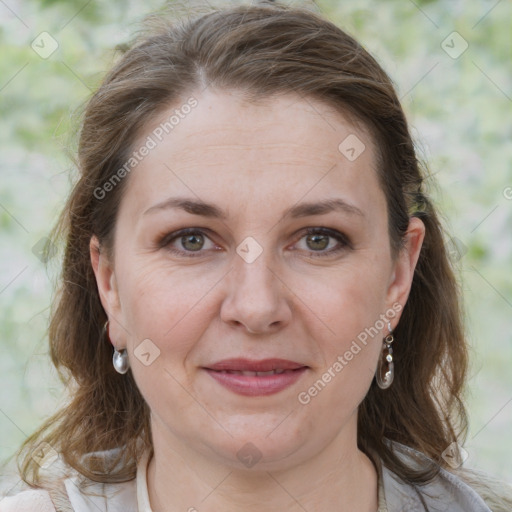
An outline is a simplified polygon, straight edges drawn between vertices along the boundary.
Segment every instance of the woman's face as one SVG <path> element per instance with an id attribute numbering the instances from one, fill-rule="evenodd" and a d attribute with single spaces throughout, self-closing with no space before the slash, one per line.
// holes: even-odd
<path id="1" fill-rule="evenodd" d="M 103 304 L 110 318 L 110 339 L 118 349 L 126 348 L 135 380 L 152 411 L 153 436 L 179 450 L 192 450 L 202 457 L 240 467 L 256 462 L 266 468 L 281 468 L 309 459 L 340 439 L 355 441 L 357 410 L 372 381 L 389 321 L 394 329 L 407 298 L 423 234 L 423 223 L 413 218 L 408 233 L 408 244 L 396 259 L 392 258 L 388 233 L 386 200 L 377 180 L 374 146 L 367 133 L 321 102 L 289 94 L 271 98 L 257 105 L 244 102 L 239 93 L 210 91 L 196 95 L 197 105 L 158 140 L 156 129 L 180 108 L 177 104 L 163 114 L 143 133 L 134 150 L 149 142 L 149 136 L 157 143 L 129 174 L 116 225 L 113 262 L 97 254 L 93 237 L 91 255 Z M 408 342 L 397 338 L 396 345 Z"/>

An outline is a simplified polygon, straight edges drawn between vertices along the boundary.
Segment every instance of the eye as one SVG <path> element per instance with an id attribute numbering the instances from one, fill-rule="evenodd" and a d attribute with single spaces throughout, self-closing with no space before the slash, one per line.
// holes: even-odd
<path id="1" fill-rule="evenodd" d="M 187 228 L 170 233 L 161 237 L 157 244 L 161 248 L 165 248 L 178 256 L 191 257 L 196 257 L 200 256 L 207 250 L 217 250 L 218 246 L 214 244 L 203 229 L 195 228 Z M 305 241 L 305 247 L 298 247 L 299 249 L 307 252 L 313 257 L 324 257 L 333 255 L 352 247 L 350 240 L 342 233 L 332 229 L 322 227 L 306 228 L 305 234 L 298 241 Z"/>
<path id="2" fill-rule="evenodd" d="M 307 251 L 314 257 L 322 257 L 336 254 L 347 248 L 351 248 L 350 240 L 341 232 L 327 228 L 319 227 L 307 228 L 305 235 L 301 237 L 300 241 L 304 240 L 306 247 L 301 249 Z"/>
<path id="3" fill-rule="evenodd" d="M 204 252 L 203 250 L 213 249 L 217 247 L 209 238 L 203 230 L 196 228 L 186 228 L 166 235 L 158 242 L 158 246 L 162 248 L 164 247 L 176 254 L 188 257 L 194 257 L 199 256 Z"/>

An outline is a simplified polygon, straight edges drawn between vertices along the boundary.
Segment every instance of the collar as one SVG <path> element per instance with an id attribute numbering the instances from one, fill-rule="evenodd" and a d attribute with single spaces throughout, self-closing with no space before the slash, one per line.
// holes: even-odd
<path id="1" fill-rule="evenodd" d="M 414 485 L 403 480 L 381 463 L 380 458 L 373 457 L 378 474 L 378 512 L 390 512 L 406 510 L 439 512 L 449 510 L 453 512 L 491 512 L 479 494 L 461 479 L 441 467 L 437 476 L 425 485 Z M 112 484 L 89 482 L 84 490 L 76 476 L 65 480 L 65 487 L 74 510 L 82 512 L 152 512 L 147 485 L 147 470 L 149 462 L 149 450 L 143 454 L 137 465 L 136 478 L 128 482 Z M 433 461 L 414 449 L 393 441 L 385 441 L 390 443 L 397 455 L 411 467 L 418 469 Z"/>
<path id="2" fill-rule="evenodd" d="M 149 495 L 147 484 L 147 470 L 150 458 L 149 457 L 149 451 L 146 451 L 139 461 L 137 467 L 136 486 L 137 496 L 138 512 L 153 512 L 150 506 Z"/>
<path id="3" fill-rule="evenodd" d="M 456 475 L 441 467 L 436 477 L 424 485 L 416 485 L 406 482 L 382 464 L 382 479 L 385 495 L 385 500 L 389 511 L 401 510 L 428 511 L 436 512 L 449 510 L 451 512 L 492 512 L 477 492 Z M 386 440 L 390 444 L 397 455 L 411 468 L 420 469 L 435 462 L 424 454 L 403 444 Z"/>

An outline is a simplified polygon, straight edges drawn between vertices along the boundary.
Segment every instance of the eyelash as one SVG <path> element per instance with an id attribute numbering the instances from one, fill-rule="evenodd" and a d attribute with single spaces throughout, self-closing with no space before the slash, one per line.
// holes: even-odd
<path id="1" fill-rule="evenodd" d="M 325 235 L 335 239 L 339 242 L 340 246 L 336 248 L 325 251 L 309 251 L 312 257 L 319 258 L 330 256 L 338 253 L 347 248 L 352 250 L 352 244 L 346 235 L 335 230 L 321 227 L 307 227 L 299 240 L 306 236 L 311 235 Z M 182 237 L 190 235 L 201 235 L 209 239 L 207 232 L 198 228 L 187 228 L 165 235 L 159 240 L 157 244 L 159 248 L 166 248 L 171 252 L 180 256 L 187 255 L 184 257 L 197 257 L 202 256 L 203 251 L 189 251 L 176 249 L 169 246 L 173 241 Z"/>

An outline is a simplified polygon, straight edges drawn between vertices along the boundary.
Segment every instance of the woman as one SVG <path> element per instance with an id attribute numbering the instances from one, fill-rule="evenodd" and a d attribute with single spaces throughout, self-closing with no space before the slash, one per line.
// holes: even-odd
<path id="1" fill-rule="evenodd" d="M 251 511 L 256 509 L 326 511 L 511 510 L 510 488 L 484 481 L 484 476 L 459 468 L 467 417 L 461 399 L 466 374 L 467 354 L 456 282 L 448 260 L 438 215 L 427 196 L 404 114 L 388 76 L 356 41 L 326 20 L 306 10 L 275 5 L 230 7 L 178 24 L 154 18 L 150 35 L 140 38 L 112 70 L 87 105 L 79 147 L 80 176 L 56 230 L 67 237 L 61 287 L 49 330 L 53 363 L 67 375 L 71 401 L 25 443 L 20 466 L 21 477 L 33 488 L 0 502 L 0 510 Z"/>

